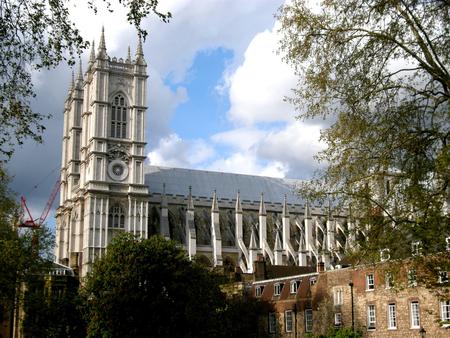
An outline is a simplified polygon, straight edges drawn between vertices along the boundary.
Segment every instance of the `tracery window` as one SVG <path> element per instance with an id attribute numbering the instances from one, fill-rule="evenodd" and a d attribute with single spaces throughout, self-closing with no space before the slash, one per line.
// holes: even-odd
<path id="1" fill-rule="evenodd" d="M 128 115 L 126 99 L 122 94 L 117 94 L 113 99 L 111 106 L 111 127 L 110 136 L 114 138 L 127 138 L 127 115 Z"/>
<path id="2" fill-rule="evenodd" d="M 123 229 L 125 225 L 125 214 L 120 204 L 117 203 L 112 206 L 111 207 L 109 211 L 108 223 L 108 227 L 113 228 L 118 228 Z"/>

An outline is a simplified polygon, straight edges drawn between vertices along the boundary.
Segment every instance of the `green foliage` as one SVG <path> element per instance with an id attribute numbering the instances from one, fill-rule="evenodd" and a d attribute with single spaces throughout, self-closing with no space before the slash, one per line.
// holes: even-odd
<path id="1" fill-rule="evenodd" d="M 42 133 L 45 129 L 42 123 L 44 118 L 49 117 L 48 112 L 36 112 L 31 109 L 30 101 L 35 95 L 32 82 L 32 71 L 54 68 L 63 61 L 67 61 L 69 65 L 73 65 L 75 56 L 89 46 L 88 42 L 83 40 L 79 31 L 70 19 L 69 10 L 69 2 L 62 0 L 38 0 L 32 1 L 0 0 L 0 151 L 0 159 L 11 157 L 14 151 L 14 145 L 23 143 L 24 139 L 29 138 L 39 142 L 42 140 Z M 147 32 L 140 27 L 142 19 L 152 13 L 165 22 L 171 17 L 170 13 L 162 13 L 157 10 L 158 0 L 118 0 L 120 4 L 128 9 L 127 19 L 130 23 L 135 25 L 140 35 L 145 38 Z M 90 0 L 87 5 L 96 12 L 97 8 L 95 0 Z M 100 2 L 111 8 L 111 1 L 104 0 Z"/>
<path id="2" fill-rule="evenodd" d="M 338 328 L 340 329 L 336 329 L 330 330 L 330 332 L 323 338 L 361 338 L 363 337 L 362 333 L 358 331 L 354 331 L 350 328 Z"/>
<path id="3" fill-rule="evenodd" d="M 79 337 L 81 338 L 86 336 L 86 330 L 85 323 L 82 317 L 81 308 L 81 300 L 78 294 L 78 281 L 76 277 L 66 276 L 58 276 L 38 275 L 28 282 L 27 289 L 24 299 L 24 308 L 25 316 L 23 326 L 24 335 L 27 337 L 72 337 L 70 338 Z"/>
<path id="4" fill-rule="evenodd" d="M 1 178 L 0 185 L 0 289 L 0 303 L 6 306 L 10 310 L 14 307 L 16 295 L 16 291 L 19 285 L 24 282 L 28 282 L 33 275 L 38 274 L 45 273 L 51 264 L 49 258 L 51 254 L 53 242 L 53 236 L 47 228 L 43 227 L 41 229 L 33 230 L 18 231 L 14 226 L 14 222 L 17 220 L 18 208 L 7 186 L 8 179 L 5 173 L 0 166 L 0 174 Z M 23 299 L 18 299 L 20 303 Z"/>
<path id="5" fill-rule="evenodd" d="M 278 14 L 282 27 L 281 49 L 287 61 L 294 66 L 300 81 L 290 100 L 297 108 L 301 118 L 310 119 L 322 117 L 330 119 L 330 126 L 322 132 L 321 139 L 328 147 L 318 155 L 318 160 L 327 164 L 326 168 L 318 172 L 315 179 L 301 188 L 301 193 L 310 199 L 334 199 L 338 206 L 350 208 L 352 215 L 358 222 L 358 229 L 370 241 L 361 240 L 359 250 L 353 253 L 354 262 L 379 260 L 380 249 L 389 248 L 391 258 L 404 258 L 411 254 L 411 241 L 422 242 L 423 254 L 441 252 L 445 247 L 445 237 L 450 235 L 449 216 L 443 210 L 448 199 L 450 156 L 449 148 L 450 56 L 450 5 L 444 1 L 389 1 L 333 0 L 321 2 L 320 9 L 309 8 L 305 1 L 297 0 L 284 6 Z"/>
<path id="6" fill-rule="evenodd" d="M 262 313 L 266 314 L 266 312 L 261 312 L 264 305 L 261 301 L 253 298 L 243 298 L 239 296 L 227 300 L 227 306 L 221 317 L 220 325 L 222 334 L 221 336 L 233 338 L 246 337 L 248 338 L 257 337 L 261 338 L 266 336 L 266 331 L 260 332 L 259 323 L 259 319 Z"/>
<path id="7" fill-rule="evenodd" d="M 121 337 L 220 337 L 220 316 L 226 309 L 225 297 L 221 292 L 214 276 L 206 269 L 188 261 L 183 251 L 173 242 L 155 236 L 145 240 L 136 238 L 129 234 L 125 234 L 114 239 L 108 248 L 107 254 L 96 261 L 82 291 L 86 304 L 86 318 L 88 322 L 88 337 Z"/>

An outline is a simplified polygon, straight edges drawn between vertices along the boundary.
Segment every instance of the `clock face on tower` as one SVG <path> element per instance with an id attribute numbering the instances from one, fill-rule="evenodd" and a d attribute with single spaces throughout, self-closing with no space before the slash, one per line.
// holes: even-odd
<path id="1" fill-rule="evenodd" d="M 126 179 L 128 175 L 128 167 L 125 162 L 119 159 L 114 159 L 116 160 L 111 161 L 108 166 L 108 174 L 113 180 L 118 181 L 122 181 Z"/>

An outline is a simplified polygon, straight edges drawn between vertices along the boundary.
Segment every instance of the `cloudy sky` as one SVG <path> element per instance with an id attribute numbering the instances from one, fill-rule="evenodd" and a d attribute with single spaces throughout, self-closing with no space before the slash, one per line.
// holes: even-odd
<path id="1" fill-rule="evenodd" d="M 161 0 L 161 10 L 170 10 L 174 17 L 167 25 L 154 18 L 149 19 L 143 24 L 150 34 L 144 44 L 144 53 L 148 64 L 149 82 L 148 90 L 147 147 L 149 164 L 260 175 L 305 179 L 309 177 L 316 166 L 313 156 L 321 147 L 318 139 L 321 125 L 296 121 L 293 107 L 282 100 L 296 84 L 292 69 L 284 63 L 276 52 L 279 39 L 278 28 L 274 15 L 284 1 L 278 0 L 217 0 L 211 1 L 189 0 Z M 59 174 L 63 117 L 62 113 L 71 71 L 65 64 L 54 70 L 37 73 L 33 76 L 37 96 L 33 104 L 36 110 L 53 115 L 46 123 L 47 127 L 42 146 L 29 142 L 19 149 L 9 165 L 10 172 L 14 177 L 12 188 L 20 195 L 26 196 L 34 217 L 38 217 Z M 125 57 L 129 44 L 133 54 L 136 47 L 136 32 L 126 21 L 124 10 L 117 10 L 111 14 L 102 9 L 95 15 L 74 0 L 70 10 L 85 39 L 98 41 L 103 24 L 105 31 L 108 56 Z M 86 62 L 89 51 L 81 57 Z"/>

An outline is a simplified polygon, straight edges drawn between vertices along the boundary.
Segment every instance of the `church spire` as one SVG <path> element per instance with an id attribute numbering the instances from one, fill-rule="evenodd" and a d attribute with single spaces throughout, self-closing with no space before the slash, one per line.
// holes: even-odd
<path id="1" fill-rule="evenodd" d="M 89 66 L 91 66 L 95 61 L 95 40 L 93 40 L 92 43 L 90 53 L 89 62 Z"/>
<path id="2" fill-rule="evenodd" d="M 235 210 L 236 213 L 241 213 L 241 215 L 243 211 L 242 210 L 241 202 L 240 197 L 240 191 L 238 190 L 237 194 Z"/>
<path id="3" fill-rule="evenodd" d="M 266 210 L 264 200 L 264 193 L 261 193 L 260 203 L 259 214 L 260 215 L 265 216 L 266 214 Z"/>
<path id="4" fill-rule="evenodd" d="M 74 71 L 72 68 L 71 81 L 69 89 L 69 93 L 75 86 L 75 78 Z"/>
<path id="5" fill-rule="evenodd" d="M 106 59 L 107 57 L 105 39 L 104 32 L 104 28 L 102 25 L 102 30 L 101 34 L 100 41 L 97 54 L 97 58 Z"/>
<path id="6" fill-rule="evenodd" d="M 77 89 L 81 89 L 83 84 L 82 64 L 81 58 L 80 56 L 79 61 L 78 74 L 76 82 L 76 87 Z"/>
<path id="7" fill-rule="evenodd" d="M 285 194 L 284 199 L 282 211 L 282 217 L 287 217 L 289 216 L 289 212 L 287 204 L 287 197 Z"/>
<path id="8" fill-rule="evenodd" d="M 161 200 L 161 208 L 166 208 L 166 209 L 168 208 L 168 204 L 166 194 L 166 185 L 167 184 L 163 183 L 163 190 Z"/>
<path id="9" fill-rule="evenodd" d="M 187 210 L 192 211 L 194 210 L 194 207 L 192 195 L 192 186 L 189 186 L 189 192 L 187 206 Z"/>
<path id="10" fill-rule="evenodd" d="M 127 57 L 126 62 L 131 63 L 131 50 L 129 45 L 128 44 Z"/>
<path id="11" fill-rule="evenodd" d="M 145 62 L 144 56 L 142 44 L 142 40 L 140 34 L 138 37 L 138 43 L 135 56 L 136 56 L 136 64 L 142 65 L 146 65 L 146 60 Z"/>
<path id="12" fill-rule="evenodd" d="M 213 212 L 219 212 L 218 203 L 216 194 L 216 190 L 214 190 L 213 194 L 212 211 Z"/>

